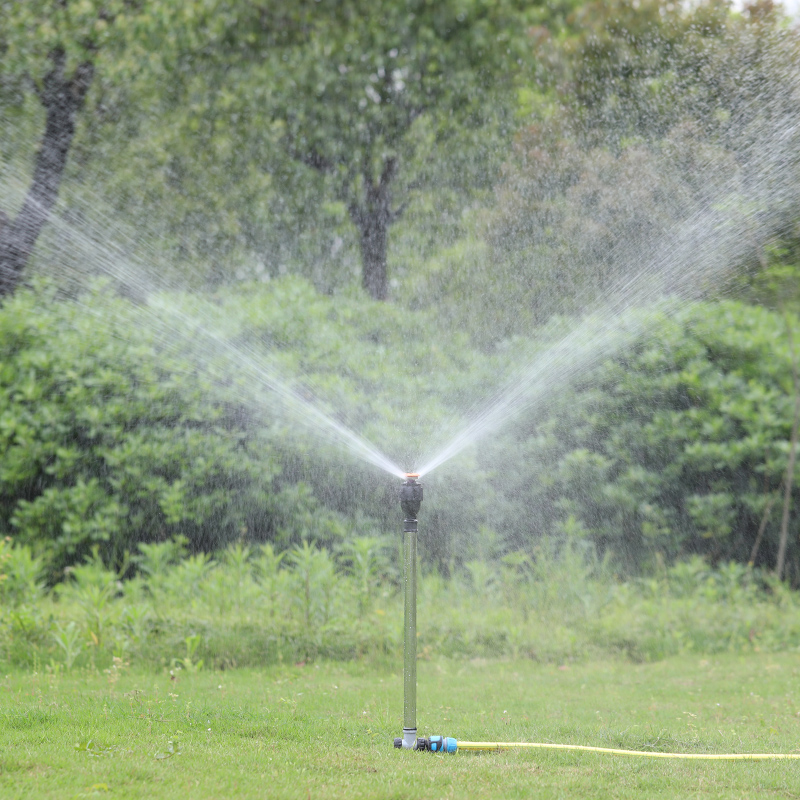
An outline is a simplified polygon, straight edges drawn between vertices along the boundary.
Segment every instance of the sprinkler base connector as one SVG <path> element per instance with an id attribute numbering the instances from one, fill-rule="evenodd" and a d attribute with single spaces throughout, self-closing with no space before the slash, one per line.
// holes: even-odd
<path id="1" fill-rule="evenodd" d="M 398 749 L 411 749 L 422 752 L 438 752 L 455 753 L 457 750 L 457 742 L 455 738 L 439 736 L 432 736 L 428 738 L 422 737 L 416 738 L 416 731 L 408 730 L 404 729 L 404 738 L 394 738 L 394 747 Z"/>
<path id="2" fill-rule="evenodd" d="M 417 749 L 417 728 L 409 729 L 403 728 L 403 738 L 398 737 L 394 739 L 394 747 L 398 749 Z"/>

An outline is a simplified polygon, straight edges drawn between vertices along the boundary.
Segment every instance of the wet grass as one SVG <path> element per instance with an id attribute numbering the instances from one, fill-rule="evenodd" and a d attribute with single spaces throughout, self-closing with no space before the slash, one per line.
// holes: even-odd
<path id="1" fill-rule="evenodd" d="M 592 754 L 529 751 L 441 756 L 393 750 L 392 739 L 401 729 L 402 681 L 399 673 L 353 662 L 187 674 L 129 672 L 128 668 L 67 673 L 11 673 L 0 682 L 0 795 L 4 798 L 56 798 L 89 797 L 164 798 L 272 797 L 278 798 L 555 797 L 800 797 L 800 762 L 698 762 L 651 760 Z M 547 741 L 666 751 L 705 752 L 800 752 L 800 654 L 756 654 L 752 655 L 669 659 L 652 665 L 610 661 L 589 664 L 549 666 L 526 661 L 421 661 L 419 673 L 420 733 L 450 735 L 464 740 Z"/>

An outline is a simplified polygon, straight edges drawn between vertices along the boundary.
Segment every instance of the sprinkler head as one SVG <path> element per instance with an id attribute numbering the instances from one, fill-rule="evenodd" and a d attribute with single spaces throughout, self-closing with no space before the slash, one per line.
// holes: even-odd
<path id="1" fill-rule="evenodd" d="M 400 492 L 400 498 L 401 508 L 407 521 L 416 521 L 417 516 L 423 499 L 423 487 L 417 480 L 419 474 L 413 473 L 406 473 L 406 481 L 401 485 Z"/>

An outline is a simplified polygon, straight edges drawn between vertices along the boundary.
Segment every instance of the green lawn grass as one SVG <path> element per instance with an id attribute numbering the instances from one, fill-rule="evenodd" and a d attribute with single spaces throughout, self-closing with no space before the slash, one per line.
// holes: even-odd
<path id="1" fill-rule="evenodd" d="M 169 798 L 285 797 L 289 798 L 536 797 L 800 797 L 800 762 L 701 762 L 656 760 L 604 755 L 541 751 L 443 755 L 395 751 L 391 743 L 402 727 L 402 678 L 398 671 L 357 663 L 275 667 L 264 671 L 178 672 L 176 681 L 164 673 L 74 670 L 71 674 L 11 673 L 0 682 L 0 795 L 4 798 L 63 798 L 82 797 Z M 685 752 L 800 752 L 800 654 L 786 653 L 673 659 L 647 665 L 612 661 L 556 667 L 525 661 L 428 661 L 419 664 L 419 733 L 443 734 L 466 740 L 545 741 Z"/>

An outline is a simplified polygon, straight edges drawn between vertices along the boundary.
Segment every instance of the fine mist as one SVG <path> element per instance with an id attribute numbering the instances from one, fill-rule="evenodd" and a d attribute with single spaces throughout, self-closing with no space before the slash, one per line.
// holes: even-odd
<path id="1" fill-rule="evenodd" d="M 248 424 L 255 428 L 275 423 L 306 432 L 310 448 L 333 446 L 347 464 L 366 464 L 398 479 L 409 469 L 427 476 L 453 459 L 451 477 L 465 471 L 480 473 L 483 456 L 472 447 L 522 419 L 531 428 L 549 415 L 556 399 L 578 380 L 590 385 L 594 368 L 650 337 L 658 338 L 665 317 L 683 312 L 696 302 L 734 294 L 768 263 L 771 248 L 792 235 L 800 204 L 797 154 L 800 150 L 800 77 L 795 33 L 753 20 L 705 37 L 698 23 L 679 34 L 630 34 L 632 55 L 645 65 L 629 71 L 610 61 L 589 74 L 589 58 L 562 65 L 542 83 L 561 105 L 528 111 L 503 140 L 493 128 L 496 161 L 504 163 L 491 194 L 479 193 L 462 210 L 463 222 L 438 243 L 444 266 L 390 264 L 397 272 L 389 302 L 396 316 L 376 311 L 369 366 L 354 366 L 351 373 L 369 386 L 359 395 L 348 394 L 349 367 L 336 377 L 283 357 L 302 338 L 273 328 L 260 338 L 237 321 L 224 292 L 266 291 L 292 273 L 292 260 L 266 266 L 243 232 L 226 252 L 229 264 L 211 247 L 202 252 L 210 231 L 182 228 L 179 236 L 162 223 L 172 209 L 137 201 L 128 215 L 118 176 L 95 171 L 96 185 L 80 181 L 78 170 L 67 184 L 30 263 L 28 281 L 50 281 L 56 300 L 78 303 L 100 328 L 108 324 L 91 300 L 97 285 L 130 301 L 140 324 L 155 332 L 162 351 L 188 355 L 186 373 L 203 373 L 228 390 L 233 384 L 237 401 L 253 411 Z M 26 167 L 34 148 L 28 128 L 11 126 L 1 168 L 0 205 L 12 213 L 21 206 L 29 179 Z M 341 268 L 340 252 L 354 253 L 353 226 L 341 218 L 319 234 L 332 244 L 329 256 L 304 274 Z M 413 373 L 419 347 L 430 352 L 414 379 L 388 380 L 384 324 L 402 328 L 392 343 Z M 322 281 L 332 297 L 356 303 L 362 297 L 350 261 L 334 283 Z M 421 206 L 399 229 L 407 242 L 433 226 Z M 436 338 L 455 336 L 466 356 L 438 355 Z M 479 241 L 478 258 L 459 261 L 459 232 L 464 241 Z M 319 161 L 314 191 L 329 192 L 327 167 Z M 478 512 L 459 517 L 459 525 L 478 525 Z M 670 52 L 654 67 L 648 48 Z M 299 220 L 310 189 L 295 198 Z M 535 51 L 542 63 L 556 42 Z M 325 477 L 314 477 L 317 491 L 327 491 Z M 439 187 L 433 186 L 424 199 L 430 205 Z M 280 252 L 292 250 L 288 236 Z M 219 177 L 208 171 L 209 187 Z M 192 185 L 203 185 L 202 171 Z"/>

